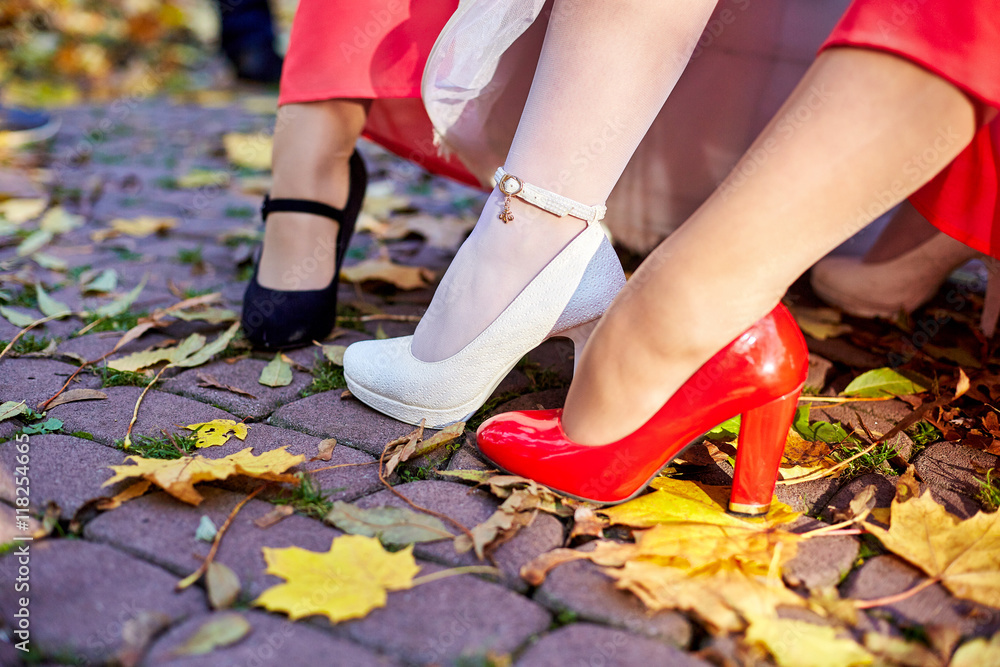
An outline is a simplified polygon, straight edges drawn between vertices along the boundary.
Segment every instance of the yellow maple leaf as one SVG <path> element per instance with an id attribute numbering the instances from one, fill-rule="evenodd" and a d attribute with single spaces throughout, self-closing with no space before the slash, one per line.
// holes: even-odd
<path id="1" fill-rule="evenodd" d="M 693 613 L 714 633 L 742 631 L 750 619 L 769 618 L 776 617 L 778 606 L 804 607 L 808 602 L 783 586 L 781 581 L 748 575 L 738 570 L 725 570 L 706 576 L 693 576 L 683 569 L 663 566 L 649 561 L 628 561 L 622 568 L 602 568 L 603 572 L 616 581 L 616 587 L 631 591 L 651 610 L 679 609 Z"/>
<path id="2" fill-rule="evenodd" d="M 223 136 L 223 142 L 226 153 L 231 163 L 237 166 L 260 171 L 270 170 L 271 165 L 271 159 L 273 143 L 273 139 L 270 135 L 262 133 L 228 133 Z"/>
<path id="3" fill-rule="evenodd" d="M 771 654 L 780 667 L 851 667 L 872 664 L 873 655 L 851 639 L 839 636 L 836 628 L 793 619 L 758 618 L 753 620 L 747 630 L 745 638 L 748 643 L 762 644 Z"/>
<path id="4" fill-rule="evenodd" d="M 781 566 L 795 555 L 798 543 L 802 541 L 801 535 L 765 526 L 722 525 L 709 523 L 675 523 L 658 525 L 638 535 L 638 557 L 674 567 L 679 567 L 694 573 L 726 567 L 744 570 L 749 574 L 766 574 L 773 566 Z"/>
<path id="5" fill-rule="evenodd" d="M 231 434 L 235 435 L 239 440 L 245 440 L 248 433 L 249 427 L 244 423 L 226 419 L 218 419 L 204 423 L 190 424 L 183 428 L 194 431 L 197 437 L 196 446 L 200 448 L 224 445 L 229 439 Z"/>
<path id="6" fill-rule="evenodd" d="M 419 289 L 428 285 L 435 275 L 433 271 L 423 267 L 406 266 L 397 264 L 386 258 L 366 260 L 341 270 L 340 277 L 349 282 L 381 281 L 391 284 L 400 289 L 407 290 Z"/>
<path id="7" fill-rule="evenodd" d="M 419 569 L 412 554 L 412 545 L 392 554 L 384 549 L 378 539 L 359 535 L 347 535 L 333 539 L 329 551 L 321 553 L 309 551 L 298 547 L 280 548 L 262 548 L 268 573 L 287 580 L 264 591 L 253 603 L 269 610 L 285 612 L 293 620 L 312 615 L 325 615 L 334 623 L 364 616 L 374 608 L 385 606 L 388 591 L 410 589 Z"/>
<path id="8" fill-rule="evenodd" d="M 178 226 L 178 219 L 171 217 L 141 216 L 134 219 L 117 218 L 110 221 L 109 228 L 95 231 L 91 233 L 91 240 L 100 241 L 124 235 L 139 238 L 147 237 L 151 235 L 164 233 Z"/>
<path id="9" fill-rule="evenodd" d="M 252 455 L 252 446 L 220 459 L 210 459 L 197 455 L 171 460 L 145 458 L 138 456 L 128 456 L 125 464 L 110 467 L 116 474 L 101 486 L 106 486 L 125 479 L 136 477 L 147 479 L 178 499 L 196 506 L 204 499 L 194 488 L 194 484 L 202 481 L 223 479 L 239 474 L 266 480 L 295 483 L 297 478 L 290 474 L 283 474 L 287 469 L 304 461 L 304 455 L 290 455 L 284 446 L 257 456 Z"/>
<path id="10" fill-rule="evenodd" d="M 1000 568 L 996 565 L 1000 559 L 1000 513 L 988 514 L 981 512 L 966 520 L 960 520 L 935 501 L 929 491 L 916 498 L 903 502 L 893 501 L 891 505 L 891 524 L 888 530 L 867 522 L 866 529 L 877 537 L 887 549 L 918 567 L 943 585 L 956 596 L 969 599 L 993 607 L 1000 607 Z"/>
<path id="11" fill-rule="evenodd" d="M 653 479 L 650 485 L 657 490 L 617 506 L 600 510 L 601 514 L 608 516 L 612 523 L 639 528 L 646 528 L 661 524 L 686 523 L 690 522 L 746 528 L 775 526 L 793 521 L 801 515 L 782 502 L 776 500 L 772 501 L 770 511 L 763 520 L 741 518 L 726 513 L 725 509 L 727 505 L 730 491 L 728 487 L 702 485 L 694 482 L 663 477 Z"/>
<path id="12" fill-rule="evenodd" d="M 24 222 L 35 219 L 42 214 L 47 204 L 47 200 L 43 198 L 17 198 L 0 202 L 0 216 L 14 225 L 18 225 Z"/>
<path id="13" fill-rule="evenodd" d="M 956 650 L 948 667 L 983 667 L 987 665 L 1000 665 L 1000 633 L 996 633 L 990 640 L 980 637 L 965 643 Z"/>

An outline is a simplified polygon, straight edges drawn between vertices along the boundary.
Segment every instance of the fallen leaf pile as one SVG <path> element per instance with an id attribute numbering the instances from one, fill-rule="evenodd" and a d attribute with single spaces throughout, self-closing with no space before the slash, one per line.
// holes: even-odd
<path id="1" fill-rule="evenodd" d="M 730 489 L 659 477 L 652 482 L 655 491 L 618 506 L 599 510 L 611 524 L 632 527 L 634 543 L 600 539 L 590 542 L 587 549 L 557 549 L 540 556 L 522 568 L 522 576 L 532 585 L 541 585 L 550 569 L 574 560 L 591 560 L 620 588 L 632 592 L 649 610 L 679 610 L 689 613 L 714 634 L 743 633 L 744 646 L 765 649 L 780 667 L 816 667 L 877 664 L 944 664 L 941 658 L 923 646 L 870 633 L 862 637 L 854 633 L 856 608 L 868 608 L 880 601 L 830 599 L 831 590 L 822 597 L 808 597 L 785 586 L 781 567 L 793 557 L 800 542 L 821 535 L 832 535 L 842 527 L 859 526 L 879 539 L 886 549 L 923 570 L 930 577 L 897 599 L 903 599 L 939 582 L 956 596 L 1000 608 L 1000 513 L 980 513 L 963 521 L 952 515 L 927 492 L 918 496 L 912 470 L 900 482 L 888 530 L 870 519 L 875 499 L 874 486 L 862 490 L 847 509 L 844 523 L 804 533 L 789 530 L 800 515 L 776 500 L 764 519 L 741 519 L 723 511 Z M 823 625 L 782 615 L 782 608 L 800 608 L 825 619 Z M 981 640 L 963 651 L 969 656 L 996 648 Z M 908 662 L 904 656 L 916 657 L 925 662 Z"/>

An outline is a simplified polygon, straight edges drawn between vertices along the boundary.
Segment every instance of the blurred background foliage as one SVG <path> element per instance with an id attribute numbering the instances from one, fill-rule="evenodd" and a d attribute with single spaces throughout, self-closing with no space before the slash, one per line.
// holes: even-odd
<path id="1" fill-rule="evenodd" d="M 211 0 L 1 0 L 0 5 L 0 85 L 4 103 L 46 107 L 70 105 L 84 100 L 99 101 L 130 94 L 141 95 L 218 87 L 231 82 L 217 56 L 219 25 L 218 6 Z M 295 2 L 271 0 L 278 33 L 286 37 Z"/>

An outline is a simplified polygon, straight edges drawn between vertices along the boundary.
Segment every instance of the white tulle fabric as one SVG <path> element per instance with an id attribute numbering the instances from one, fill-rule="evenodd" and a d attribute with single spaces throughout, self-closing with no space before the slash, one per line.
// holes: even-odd
<path id="1" fill-rule="evenodd" d="M 690 64 L 632 157 L 608 201 L 607 225 L 616 239 L 636 251 L 647 251 L 690 215 L 724 177 L 782 103 L 806 69 L 819 45 L 850 0 L 768 0 L 720 0 L 691 56 Z M 439 37 L 426 66 L 422 86 L 423 101 L 443 152 L 455 152 L 483 184 L 491 184 L 494 169 L 505 162 L 527 96 L 549 19 L 551 5 L 541 0 L 464 0 Z M 594 108 L 594 87 L 578 90 L 579 105 Z"/>

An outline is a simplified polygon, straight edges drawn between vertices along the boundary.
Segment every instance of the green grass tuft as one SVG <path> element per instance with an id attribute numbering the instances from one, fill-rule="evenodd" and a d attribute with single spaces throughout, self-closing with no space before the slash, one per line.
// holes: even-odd
<path id="1" fill-rule="evenodd" d="M 980 488 L 977 498 L 983 507 L 988 512 L 996 512 L 1000 507 L 1000 479 L 994 479 L 993 474 L 996 470 L 995 468 L 987 471 L 985 480 L 976 480 L 980 484 Z"/>
<path id="2" fill-rule="evenodd" d="M 864 473 L 871 472 L 888 475 L 896 474 L 887 461 L 897 454 L 896 448 L 890 443 L 881 441 L 873 450 L 849 463 L 843 471 L 843 475 L 848 478 L 852 478 Z M 832 450 L 832 456 L 836 462 L 841 462 L 858 454 L 869 446 L 849 440 L 842 443 L 839 449 Z"/>
<path id="3" fill-rule="evenodd" d="M 272 499 L 271 502 L 276 505 L 290 505 L 298 512 L 320 520 L 324 519 L 333 507 L 333 503 L 327 496 L 335 490 L 323 490 L 307 472 L 300 472 L 295 474 L 299 478 L 300 483 L 286 492 L 286 494 Z"/>
<path id="4" fill-rule="evenodd" d="M 116 440 L 114 444 L 118 448 L 130 454 L 134 454 L 146 458 L 174 460 L 196 452 L 197 437 L 194 433 L 188 434 L 168 434 L 162 430 L 160 436 L 137 435 L 133 437 L 131 446 L 126 449 L 123 440 Z"/>
<path id="5" fill-rule="evenodd" d="M 103 366 L 95 369 L 97 374 L 102 380 L 101 388 L 124 386 L 146 387 L 151 383 L 152 378 L 142 373 L 137 372 L 116 370 Z"/>
<path id="6" fill-rule="evenodd" d="M 84 318 L 85 325 L 95 324 L 87 333 L 115 331 L 127 331 L 136 326 L 139 319 L 148 315 L 145 311 L 135 313 L 127 311 L 118 315 L 110 317 L 102 316 L 95 314 L 90 314 Z"/>
<path id="7" fill-rule="evenodd" d="M 17 341 L 12 348 L 12 352 L 16 354 L 26 354 L 43 351 L 50 345 L 51 339 L 45 336 L 37 338 L 34 335 L 26 334 Z M 4 350 L 10 341 L 0 341 L 0 350 Z"/>
<path id="8" fill-rule="evenodd" d="M 327 360 L 323 360 L 314 365 L 311 371 L 313 378 L 312 383 L 300 391 L 300 396 L 306 397 L 327 391 L 346 388 L 346 382 L 344 375 L 343 368 L 334 364 Z"/>
<path id="9" fill-rule="evenodd" d="M 192 249 L 182 249 L 178 250 L 177 257 L 179 262 L 192 265 L 202 264 L 204 262 L 202 245 Z"/>

